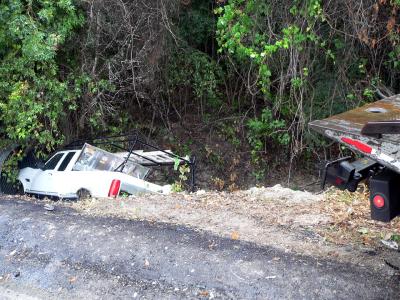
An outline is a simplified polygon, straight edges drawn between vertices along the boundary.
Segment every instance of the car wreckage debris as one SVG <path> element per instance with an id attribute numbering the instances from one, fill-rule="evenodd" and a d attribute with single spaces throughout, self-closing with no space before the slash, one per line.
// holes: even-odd
<path id="1" fill-rule="evenodd" d="M 180 165 L 187 165 L 190 171 L 189 182 L 190 189 L 194 191 L 195 181 L 195 169 L 196 163 L 194 157 L 182 157 L 169 150 L 163 150 L 140 139 L 138 133 L 133 134 L 90 139 L 90 144 L 82 140 L 73 142 L 57 151 L 44 163 L 38 162 L 30 156 L 29 160 L 22 161 L 19 165 L 18 184 L 11 183 L 3 171 L 1 178 L 0 193 L 14 194 L 20 191 L 30 195 L 60 199 L 82 199 L 81 195 L 88 197 L 115 197 L 120 194 L 131 195 L 142 193 L 159 193 L 166 194 L 171 191 L 171 185 L 159 185 L 146 181 L 152 167 L 170 167 L 175 169 Z M 17 146 L 12 146 L 0 152 L 0 171 L 8 157 L 12 156 Z M 117 150 L 112 153 L 101 148 Z"/>

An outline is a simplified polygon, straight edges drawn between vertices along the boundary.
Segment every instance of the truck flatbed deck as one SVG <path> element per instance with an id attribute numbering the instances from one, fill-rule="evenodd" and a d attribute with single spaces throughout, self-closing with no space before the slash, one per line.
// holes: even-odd
<path id="1" fill-rule="evenodd" d="M 322 134 L 327 135 L 325 131 L 333 131 L 337 133 L 348 134 L 355 136 L 360 136 L 362 135 L 361 131 L 367 123 L 390 121 L 400 121 L 400 95 L 396 95 L 376 102 L 371 103 L 343 113 L 321 120 L 316 120 L 310 123 L 309 124 L 310 128 Z M 383 141 L 395 144 L 400 145 L 400 134 L 382 134 L 378 141 L 383 142 Z"/>
<path id="2" fill-rule="evenodd" d="M 351 149 L 364 155 L 374 160 L 400 174 L 400 95 L 395 95 L 354 109 L 322 120 L 316 120 L 308 124 L 310 128 L 324 135 L 329 138 L 347 146 Z M 380 134 L 368 135 L 363 132 L 370 127 L 375 125 L 375 129 L 382 130 Z"/>
<path id="3" fill-rule="evenodd" d="M 330 139 L 341 143 L 356 153 L 361 154 L 362 158 L 349 156 L 330 161 L 325 165 L 322 180 L 322 187 L 328 182 L 341 189 L 346 189 L 351 192 L 356 191 L 358 184 L 363 180 L 369 181 L 371 215 L 372 219 L 387 222 L 400 214 L 400 95 L 396 95 L 354 109 L 322 120 L 317 120 L 309 123 L 310 128 L 324 135 Z"/>

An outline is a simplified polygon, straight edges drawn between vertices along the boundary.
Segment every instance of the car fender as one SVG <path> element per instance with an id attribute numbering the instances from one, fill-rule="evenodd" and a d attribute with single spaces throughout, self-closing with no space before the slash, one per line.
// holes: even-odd
<path id="1" fill-rule="evenodd" d="M 57 188 L 59 192 L 60 196 L 65 195 L 75 195 L 79 189 L 85 189 L 89 191 L 92 197 L 107 197 L 111 182 L 112 182 L 112 172 L 104 171 L 66 171 L 62 172 L 58 172 L 54 184 L 56 184 Z"/>
<path id="2" fill-rule="evenodd" d="M 20 170 L 18 175 L 18 179 L 22 184 L 24 188 L 24 192 L 28 192 L 30 190 L 32 182 L 33 182 L 36 176 L 42 172 L 42 171 L 43 170 L 34 168 L 28 167 L 27 167 Z"/>

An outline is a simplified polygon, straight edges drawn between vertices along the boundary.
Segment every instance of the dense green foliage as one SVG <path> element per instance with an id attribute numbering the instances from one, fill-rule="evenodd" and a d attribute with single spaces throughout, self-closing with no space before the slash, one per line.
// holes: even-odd
<path id="1" fill-rule="evenodd" d="M 287 161 L 304 154 L 309 155 L 322 144 L 321 138 L 307 130 L 307 123 L 311 120 L 324 117 L 377 99 L 381 96 L 400 92 L 400 4 L 398 0 L 343 0 L 333 1 L 311 0 L 217 0 L 116 1 L 110 0 L 87 1 L 75 0 L 3 0 L 0 5 L 0 135 L 2 143 L 19 143 L 25 145 L 39 145 L 42 150 L 50 151 L 59 144 L 75 138 L 105 132 L 118 133 L 137 128 L 145 128 L 154 133 L 156 127 L 172 131 L 176 123 L 188 127 L 192 124 L 223 136 L 235 151 L 241 147 L 255 165 L 279 155 Z"/>
<path id="2" fill-rule="evenodd" d="M 301 152 L 312 139 L 306 129 L 307 120 L 325 117 L 330 114 L 337 113 L 375 98 L 375 92 L 381 86 L 388 86 L 394 91 L 398 90 L 399 67 L 399 28 L 397 24 L 398 2 L 370 1 L 370 6 L 362 4 L 356 1 L 347 3 L 348 11 L 341 9 L 341 1 L 326 3 L 320 0 L 274 1 L 256 0 L 232 0 L 214 10 L 219 16 L 217 30 L 217 37 L 221 52 L 225 52 L 236 60 L 237 64 L 242 65 L 246 62 L 255 65 L 253 81 L 258 88 L 258 92 L 268 109 L 272 110 L 274 117 L 285 122 L 292 141 L 292 155 Z M 254 138 L 257 142 L 255 149 L 260 148 L 260 140 L 254 132 L 254 121 L 250 121 L 250 144 L 254 145 Z M 353 13 L 351 9 L 359 6 L 361 10 L 359 15 Z M 286 138 L 277 142 L 286 146 Z M 265 132 L 264 137 L 273 136 Z M 379 58 L 373 57 L 379 52 Z M 304 137 L 308 143 L 303 142 Z"/>
<path id="3" fill-rule="evenodd" d="M 7 0 L 0 3 L 0 109 L 1 135 L 9 140 L 23 144 L 35 142 L 43 146 L 49 151 L 56 145 L 61 143 L 63 138 L 59 127 L 61 118 L 66 117 L 66 111 L 75 108 L 76 91 L 72 85 L 73 79 L 62 75 L 60 68 L 60 63 L 57 56 L 60 48 L 76 27 L 80 26 L 83 21 L 70 0 L 49 1 L 43 0 Z"/>
<path id="4" fill-rule="evenodd" d="M 167 67 L 166 83 L 168 87 L 168 92 L 172 93 L 171 97 L 179 97 L 175 95 L 177 90 L 189 90 L 194 99 L 199 102 L 199 108 L 203 110 L 203 106 L 207 106 L 213 108 L 218 108 L 221 104 L 221 96 L 218 90 L 218 86 L 222 81 L 222 72 L 221 67 L 206 54 L 198 50 L 189 48 L 173 53 L 170 59 L 170 63 Z M 182 101 L 186 101 L 186 99 L 179 99 Z"/>

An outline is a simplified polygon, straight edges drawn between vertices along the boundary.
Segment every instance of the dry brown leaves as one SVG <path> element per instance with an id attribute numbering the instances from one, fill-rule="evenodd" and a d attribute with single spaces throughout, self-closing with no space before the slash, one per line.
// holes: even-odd
<path id="1" fill-rule="evenodd" d="M 304 193 L 303 199 L 297 201 L 292 197 L 280 197 L 275 193 L 265 194 L 268 190 L 259 194 L 246 191 L 226 192 L 205 192 L 190 194 L 174 194 L 166 196 L 154 195 L 147 195 L 143 197 L 111 199 L 94 199 L 73 203 L 60 203 L 74 208 L 89 215 L 111 216 L 129 219 L 143 219 L 167 222 L 178 222 L 197 227 L 210 229 L 216 227 L 217 232 L 221 233 L 220 227 L 225 229 L 225 234 L 234 240 L 250 238 L 247 231 L 251 226 L 255 226 L 254 230 L 267 229 L 276 227 L 291 234 L 301 231 L 303 227 L 313 231 L 321 236 L 327 241 L 337 245 L 360 244 L 367 246 L 374 246 L 382 239 L 389 239 L 395 236 L 400 237 L 400 217 L 393 220 L 389 224 L 371 220 L 367 187 L 362 187 L 359 191 L 355 193 L 333 189 L 328 190 L 320 200 L 310 200 L 313 195 Z M 302 192 L 298 192 L 300 196 Z"/>
<path id="2" fill-rule="evenodd" d="M 394 16 L 390 17 L 387 23 L 387 30 L 389 33 L 392 32 L 395 26 L 396 22 L 396 18 L 397 17 Z"/>
<path id="3" fill-rule="evenodd" d="M 336 244 L 362 243 L 367 246 L 375 245 L 382 239 L 389 239 L 393 236 L 400 235 L 400 218 L 396 218 L 389 223 L 384 223 L 377 221 L 371 220 L 369 202 L 369 196 L 367 186 L 362 186 L 357 192 L 351 193 L 347 191 L 341 191 L 334 189 L 329 190 L 326 194 L 321 211 L 330 216 L 332 221 L 329 225 L 318 229 L 319 233 L 324 236 L 327 240 Z"/>

